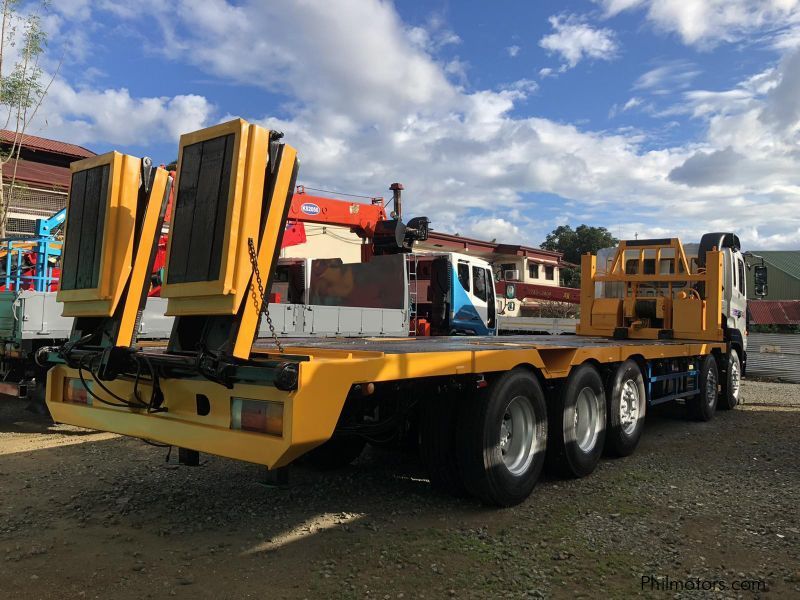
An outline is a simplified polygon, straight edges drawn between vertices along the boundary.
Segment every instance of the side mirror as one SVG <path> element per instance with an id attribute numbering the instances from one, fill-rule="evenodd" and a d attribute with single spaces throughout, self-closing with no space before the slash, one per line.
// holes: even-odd
<path id="1" fill-rule="evenodd" d="M 511 284 L 507 284 L 505 290 L 505 297 L 510 300 L 511 300 L 515 299 L 516 295 L 515 285 Z"/>
<path id="2" fill-rule="evenodd" d="M 764 265 L 759 265 L 754 267 L 754 294 L 759 297 L 763 297 L 767 295 L 768 291 L 768 268 Z"/>

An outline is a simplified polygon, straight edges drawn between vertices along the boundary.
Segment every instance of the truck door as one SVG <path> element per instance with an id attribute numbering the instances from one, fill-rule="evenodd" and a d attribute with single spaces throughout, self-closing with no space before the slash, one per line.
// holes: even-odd
<path id="1" fill-rule="evenodd" d="M 742 334 L 740 339 L 745 340 L 747 301 L 746 276 L 746 269 L 743 257 L 740 252 L 731 252 L 731 256 L 732 284 L 729 299 L 728 322 L 728 328 L 737 330 Z"/>
<path id="2" fill-rule="evenodd" d="M 482 265 L 474 264 L 471 260 L 458 258 L 454 272 L 452 291 L 452 329 L 457 333 L 463 333 L 477 335 L 489 335 L 491 331 L 487 324 L 489 317 L 489 303 L 494 309 L 493 279 L 490 272 Z M 495 314 L 492 314 L 492 322 Z"/>

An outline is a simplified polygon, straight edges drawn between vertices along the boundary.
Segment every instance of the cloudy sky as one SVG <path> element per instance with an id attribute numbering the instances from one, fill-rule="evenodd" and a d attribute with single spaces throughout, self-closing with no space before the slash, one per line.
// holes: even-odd
<path id="1" fill-rule="evenodd" d="M 300 184 L 352 193 L 386 195 L 393 180 L 406 184 L 406 215 L 428 214 L 437 230 L 536 245 L 559 223 L 603 225 L 620 237 L 677 235 L 689 241 L 710 230 L 737 230 L 749 249 L 800 248 L 800 0 L 605 0 L 556 2 L 517 0 L 401 0 L 173 1 L 57 0 L 44 21 L 50 34 L 48 69 L 64 61 L 32 133 L 71 141 L 101 152 L 114 148 L 165 162 L 175 158 L 179 134 L 237 116 L 283 131 L 301 155 Z"/>

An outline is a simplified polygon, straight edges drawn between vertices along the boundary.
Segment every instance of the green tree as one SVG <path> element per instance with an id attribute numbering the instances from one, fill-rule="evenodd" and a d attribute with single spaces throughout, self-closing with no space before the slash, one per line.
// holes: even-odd
<path id="1" fill-rule="evenodd" d="M 40 62 L 47 43 L 47 36 L 41 25 L 40 11 L 47 8 L 49 0 L 26 4 L 24 13 L 19 10 L 20 0 L 0 0 L 2 19 L 0 26 L 0 125 L 13 133 L 10 143 L 0 154 L 0 238 L 5 236 L 10 202 L 16 185 L 16 167 L 26 129 L 37 113 L 54 79 L 55 73 L 45 85 L 42 81 L 43 73 Z M 14 159 L 10 174 L 5 172 L 6 165 Z M 14 62 L 10 64 L 10 56 L 15 52 Z"/>
<path id="2" fill-rule="evenodd" d="M 582 224 L 574 230 L 568 225 L 559 226 L 550 233 L 540 247 L 546 250 L 562 252 L 564 262 L 573 263 L 574 267 L 562 266 L 560 270 L 561 286 L 572 287 L 580 287 L 580 268 L 581 256 L 588 252 L 595 253 L 601 249 L 615 246 L 619 240 L 612 235 L 605 227 L 594 227 Z"/>

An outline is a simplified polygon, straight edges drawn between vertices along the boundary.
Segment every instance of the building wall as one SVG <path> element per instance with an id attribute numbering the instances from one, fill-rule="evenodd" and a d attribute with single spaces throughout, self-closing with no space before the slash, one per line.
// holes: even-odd
<path id="1" fill-rule="evenodd" d="M 794 277 L 771 264 L 767 260 L 768 274 L 768 294 L 761 299 L 767 300 L 796 300 L 800 299 L 800 279 Z M 747 295 L 749 299 L 759 299 L 753 294 L 754 290 L 753 269 L 749 269 L 747 273 Z"/>
<path id="2" fill-rule="evenodd" d="M 287 247 L 281 250 L 280 258 L 341 258 L 344 263 L 361 262 L 361 250 L 362 240 L 358 235 L 351 232 L 349 228 L 305 223 L 307 241 L 302 244 Z"/>
<path id="3" fill-rule="evenodd" d="M 557 266 L 544 264 L 533 259 L 521 257 L 516 257 L 506 258 L 501 255 L 488 258 L 493 262 L 493 265 L 498 272 L 502 266 L 503 272 L 500 277 L 505 277 L 505 271 L 510 270 L 515 270 L 519 272 L 519 282 L 541 285 L 555 286 L 559 286 L 559 270 Z M 551 278 L 548 278 L 548 268 L 552 269 L 551 274 Z M 513 268 L 509 268 L 508 265 L 513 265 Z"/>

